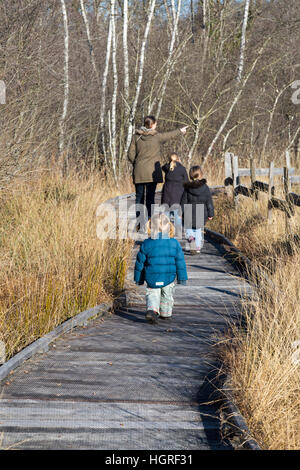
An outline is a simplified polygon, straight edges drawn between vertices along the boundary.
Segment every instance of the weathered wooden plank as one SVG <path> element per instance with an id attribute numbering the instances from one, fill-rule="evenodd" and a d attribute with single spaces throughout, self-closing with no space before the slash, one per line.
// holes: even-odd
<path id="1" fill-rule="evenodd" d="M 207 284 L 203 283 L 193 283 L 194 280 L 192 280 L 185 286 L 178 284 L 176 285 L 174 297 L 176 302 L 177 297 L 193 295 L 197 294 L 201 295 L 205 295 L 206 298 L 211 296 L 213 289 L 226 292 L 246 291 L 251 290 L 250 284 L 232 284 L 232 280 L 226 283 L 211 283 L 211 282 Z M 132 295 L 144 296 L 146 292 L 146 286 L 144 285 L 139 287 L 140 288 L 138 293 L 132 291 Z"/>
<path id="2" fill-rule="evenodd" d="M 20 431 L 27 427 L 40 429 L 42 419 L 45 428 L 50 432 L 54 429 L 65 428 L 73 431 L 85 428 L 89 430 L 98 429 L 119 429 L 121 424 L 127 429 L 166 429 L 167 424 L 160 419 L 167 407 L 169 418 L 168 424 L 174 429 L 193 429 L 204 430 L 203 424 L 198 406 L 187 403 L 183 406 L 178 404 L 157 404 L 116 402 L 112 404 L 106 403 L 96 406 L 92 403 L 55 401 L 48 404 L 44 404 L 38 400 L 3 400 L 0 406 L 0 420 L 9 411 L 9 416 L 6 422 L 6 429 L 13 426 Z M 216 428 L 216 421 L 210 417 L 207 428 L 211 430 Z M 203 406 L 202 412 L 209 412 L 209 406 Z"/>
<path id="3" fill-rule="evenodd" d="M 188 269 L 188 276 L 189 280 L 212 280 L 212 281 L 227 280 L 233 281 L 235 278 L 240 280 L 236 273 L 233 272 L 231 276 L 228 272 L 222 271 L 217 272 L 213 271 L 204 271 L 197 269 L 199 270 L 190 271 L 190 269 Z"/>
<path id="4" fill-rule="evenodd" d="M 268 176 L 269 174 L 269 168 L 256 168 L 256 176 Z M 239 168 L 239 176 L 251 176 L 251 170 L 248 168 Z M 274 166 L 274 176 L 283 176 L 283 168 L 275 168 Z M 290 168 L 290 174 L 292 174 L 295 172 L 295 168 Z"/>
<path id="5" fill-rule="evenodd" d="M 40 354 L 48 350 L 50 344 L 64 333 L 70 331 L 74 328 L 87 324 L 90 319 L 99 315 L 102 316 L 106 314 L 112 307 L 112 303 L 108 304 L 103 304 L 87 310 L 66 321 L 47 334 L 34 342 L 16 355 L 0 367 L 0 381 L 4 379 L 10 372 L 14 370 L 25 361 L 36 354 Z"/>
<path id="6" fill-rule="evenodd" d="M 5 432 L 3 439 L 3 448 L 37 450 L 43 449 L 56 450 L 66 450 L 70 449 L 87 450 L 143 450 L 147 449 L 152 450 L 170 450 L 174 449 L 174 442 L 176 442 L 176 449 L 191 450 L 191 449 L 216 450 L 223 450 L 230 449 L 230 446 L 224 444 L 220 441 L 217 429 L 214 433 L 209 433 L 209 439 L 206 432 L 202 433 L 198 429 L 192 430 L 182 430 L 178 429 L 162 430 L 160 428 L 153 430 L 128 430 L 120 425 L 120 428 L 116 429 L 100 431 L 96 430 L 92 433 L 86 430 L 79 432 L 64 432 L 64 429 L 47 434 L 43 428 L 36 432 L 29 431 L 11 433 Z"/>
<path id="7" fill-rule="evenodd" d="M 300 184 L 300 175 L 292 175 L 291 177 L 290 175 L 290 180 L 291 184 Z"/>

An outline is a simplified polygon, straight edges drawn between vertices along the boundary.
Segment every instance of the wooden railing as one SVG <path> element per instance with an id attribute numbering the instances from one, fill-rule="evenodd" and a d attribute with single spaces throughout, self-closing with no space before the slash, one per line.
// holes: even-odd
<path id="1" fill-rule="evenodd" d="M 239 161 L 238 156 L 228 152 L 225 155 L 225 186 L 227 195 L 233 198 L 234 204 L 237 209 L 240 195 L 253 198 L 254 201 L 258 201 L 260 192 L 268 193 L 266 215 L 269 223 L 272 223 L 272 215 L 274 209 L 284 212 L 286 220 L 286 230 L 290 232 L 290 220 L 295 214 L 295 206 L 300 207 L 300 195 L 296 193 L 292 192 L 292 184 L 300 184 L 300 175 L 295 175 L 295 168 L 291 167 L 290 162 L 290 156 L 288 150 L 286 153 L 286 165 L 281 168 L 276 168 L 273 161 L 270 164 L 269 168 L 256 168 L 255 159 L 250 159 L 250 168 L 239 168 Z M 284 199 L 276 197 L 275 176 L 282 176 L 282 180 Z M 241 184 L 241 177 L 250 177 L 251 185 L 248 186 Z M 268 176 L 269 182 L 267 183 L 256 179 L 259 176 Z"/>

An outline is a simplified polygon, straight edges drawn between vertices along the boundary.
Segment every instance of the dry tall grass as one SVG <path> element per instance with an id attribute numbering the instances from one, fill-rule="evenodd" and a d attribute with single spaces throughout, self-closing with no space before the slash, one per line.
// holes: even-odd
<path id="1" fill-rule="evenodd" d="M 115 291 L 122 286 L 130 244 L 124 241 L 113 240 L 101 241 L 96 237 L 96 209 L 99 204 L 110 197 L 120 193 L 120 188 L 98 176 L 93 175 L 83 178 L 74 174 L 62 181 L 56 174 L 50 175 L 42 174 L 29 182 L 16 181 L 0 193 L 0 338 L 6 343 L 6 352 L 9 357 L 68 318 L 87 308 L 111 299 Z M 124 183 L 124 193 L 128 190 Z"/>
<path id="2" fill-rule="evenodd" d="M 299 273 L 300 251 L 290 259 L 278 262 L 277 271 L 272 275 L 273 286 L 262 278 L 260 286 L 258 300 L 244 303 L 244 311 L 247 327 L 246 331 L 235 330 L 233 344 L 226 351 L 225 360 L 231 376 L 236 400 L 253 434 L 264 449 L 281 450 L 294 450 L 300 448 L 300 344 L 296 343 L 300 340 L 300 284 Z"/>
<path id="3" fill-rule="evenodd" d="M 299 276 L 300 248 L 293 242 L 286 239 L 284 213 L 274 211 L 273 225 L 268 225 L 266 219 L 266 202 L 263 195 L 262 200 L 255 204 L 252 200 L 242 198 L 239 208 L 236 212 L 226 198 L 217 200 L 216 218 L 213 223 L 214 228 L 227 236 L 262 270 L 267 271 L 271 283 L 261 276 L 257 299 L 244 302 L 243 308 L 246 321 L 246 330 L 234 329 L 231 343 L 226 349 L 223 356 L 225 365 L 231 376 L 236 400 L 254 436 L 264 449 L 300 449 L 300 346 L 296 342 L 300 340 L 300 280 Z M 297 214 L 292 223 L 293 234 L 300 233 L 299 208 Z"/>

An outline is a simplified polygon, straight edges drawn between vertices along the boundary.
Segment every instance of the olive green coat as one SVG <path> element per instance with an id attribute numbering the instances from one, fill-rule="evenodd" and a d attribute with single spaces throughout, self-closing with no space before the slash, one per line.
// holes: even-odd
<path id="1" fill-rule="evenodd" d="M 160 162 L 161 158 L 160 151 L 160 145 L 165 142 L 182 134 L 181 133 L 180 129 L 164 133 L 160 133 L 155 130 L 145 130 L 144 128 L 136 131 L 136 133 L 133 137 L 129 150 L 128 157 L 133 166 L 133 172 L 134 184 L 154 182 L 159 183 L 163 182 L 163 176 Z"/>

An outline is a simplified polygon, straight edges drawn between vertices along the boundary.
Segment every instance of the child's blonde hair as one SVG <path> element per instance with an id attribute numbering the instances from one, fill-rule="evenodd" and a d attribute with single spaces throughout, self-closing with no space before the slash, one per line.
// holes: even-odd
<path id="1" fill-rule="evenodd" d="M 177 163 L 180 159 L 178 155 L 174 152 L 170 155 L 169 159 L 170 165 L 170 171 L 173 171 L 174 170 L 176 166 L 176 161 Z"/>
<path id="2" fill-rule="evenodd" d="M 195 166 L 191 167 L 189 172 L 189 176 L 192 181 L 199 180 L 203 178 L 203 175 L 201 167 L 197 165 L 198 166 Z"/>
<path id="3" fill-rule="evenodd" d="M 165 235 L 168 235 L 169 238 L 174 238 L 175 233 L 175 229 L 169 218 L 164 214 L 162 213 L 158 213 L 160 214 L 154 214 L 149 220 L 146 225 L 146 229 L 149 236 L 157 236 L 157 234 L 161 232 Z"/>

